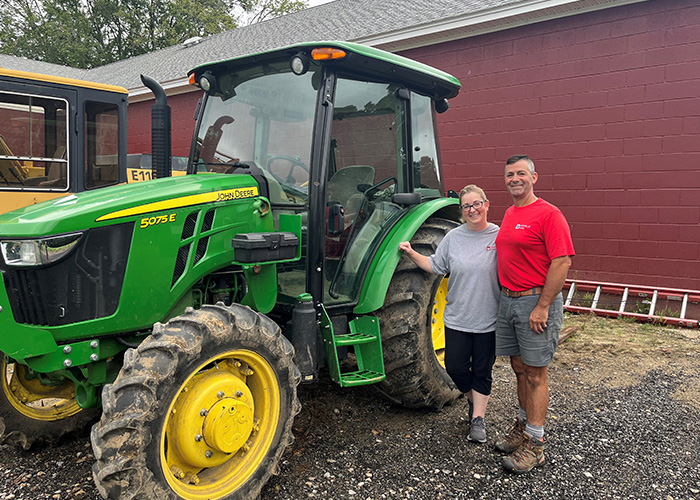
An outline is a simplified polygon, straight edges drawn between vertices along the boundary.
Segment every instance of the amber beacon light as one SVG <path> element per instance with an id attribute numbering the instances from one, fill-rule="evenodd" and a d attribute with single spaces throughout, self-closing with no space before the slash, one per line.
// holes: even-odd
<path id="1" fill-rule="evenodd" d="M 346 57 L 346 52 L 340 49 L 327 47 L 322 48 L 316 48 L 312 50 L 311 55 L 312 59 L 316 61 L 320 61 L 337 60 L 342 59 Z"/>

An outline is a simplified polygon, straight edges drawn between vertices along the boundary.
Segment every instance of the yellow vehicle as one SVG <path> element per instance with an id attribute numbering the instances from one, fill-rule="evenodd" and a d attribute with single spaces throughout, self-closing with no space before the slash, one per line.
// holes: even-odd
<path id="1" fill-rule="evenodd" d="M 128 92 L 125 88 L 91 82 L 0 68 L 0 213 L 69 194 L 126 182 L 126 128 Z"/>
<path id="2" fill-rule="evenodd" d="M 152 154 L 127 154 L 127 182 L 132 183 L 150 180 L 153 178 L 153 173 Z M 181 156 L 171 156 L 171 176 L 176 176 L 185 175 L 187 166 L 188 158 Z"/>

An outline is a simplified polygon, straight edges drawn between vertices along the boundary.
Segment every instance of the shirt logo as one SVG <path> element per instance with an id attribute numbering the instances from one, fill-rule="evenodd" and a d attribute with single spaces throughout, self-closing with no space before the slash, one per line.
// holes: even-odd
<path id="1" fill-rule="evenodd" d="M 516 230 L 521 229 L 527 229 L 531 227 L 530 225 L 520 224 L 516 224 L 515 228 Z"/>
<path id="2" fill-rule="evenodd" d="M 489 251 L 496 250 L 496 246 L 495 244 L 493 245 L 489 245 L 486 247 L 486 251 Z"/>

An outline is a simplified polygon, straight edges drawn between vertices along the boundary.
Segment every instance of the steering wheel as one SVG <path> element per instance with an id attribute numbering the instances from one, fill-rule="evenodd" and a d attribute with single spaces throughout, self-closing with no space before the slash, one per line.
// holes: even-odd
<path id="1" fill-rule="evenodd" d="M 284 184 L 289 185 L 293 185 L 297 182 L 293 175 L 295 168 L 298 167 L 302 168 L 307 174 L 310 174 L 310 168 L 302 162 L 299 156 L 277 155 L 273 155 L 268 158 L 267 167 L 267 171 Z M 289 165 L 289 169 L 285 178 L 283 179 L 272 172 L 271 167 L 273 163 L 278 160 L 288 161 Z"/>

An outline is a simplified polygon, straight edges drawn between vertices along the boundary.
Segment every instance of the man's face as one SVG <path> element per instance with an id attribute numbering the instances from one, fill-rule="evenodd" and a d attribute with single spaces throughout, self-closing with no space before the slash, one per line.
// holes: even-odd
<path id="1" fill-rule="evenodd" d="M 533 191 L 533 186 L 537 181 L 537 173 L 531 174 L 527 161 L 520 160 L 506 167 L 505 176 L 505 180 L 506 186 L 509 192 L 514 199 L 526 199 L 532 195 Z"/>

